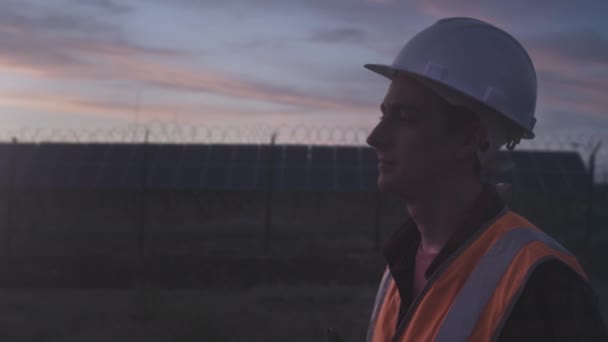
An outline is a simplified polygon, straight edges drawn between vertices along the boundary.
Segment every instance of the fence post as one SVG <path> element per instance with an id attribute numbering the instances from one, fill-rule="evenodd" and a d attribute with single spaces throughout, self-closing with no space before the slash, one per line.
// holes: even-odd
<path id="1" fill-rule="evenodd" d="M 270 149 L 269 154 L 269 161 L 268 178 L 266 200 L 265 223 L 264 235 L 263 248 L 264 252 L 268 252 L 269 248 L 271 229 L 272 207 L 272 203 L 274 168 L 274 159 L 275 145 L 277 133 L 275 131 L 271 137 Z"/>
<path id="2" fill-rule="evenodd" d="M 134 300 L 135 310 L 134 318 L 137 320 L 147 320 L 151 319 L 149 307 L 151 294 L 147 277 L 145 258 L 145 230 L 147 209 L 146 205 L 148 166 L 148 142 L 149 130 L 146 128 L 145 139 L 143 145 L 142 172 L 142 180 L 140 184 L 139 195 L 139 222 L 137 234 L 137 256 L 135 268 Z"/>
<path id="3" fill-rule="evenodd" d="M 11 254 L 11 244 L 14 231 L 14 217 L 13 213 L 14 209 L 13 204 L 15 201 L 14 187 L 15 169 L 15 148 L 17 143 L 17 139 L 13 136 L 12 141 L 10 146 L 9 161 L 8 170 L 9 174 L 7 187 L 6 200 L 6 207 L 7 213 L 6 220 L 7 220 L 4 252 L 6 257 L 9 257 Z"/>
<path id="4" fill-rule="evenodd" d="M 145 138 L 143 146 L 142 175 L 142 179 L 139 192 L 140 196 L 139 207 L 140 211 L 137 238 L 137 252 L 138 262 L 141 264 L 145 255 L 145 236 L 146 214 L 147 179 L 148 175 L 148 141 L 149 131 L 150 130 L 146 129 L 145 134 Z"/>
<path id="5" fill-rule="evenodd" d="M 591 240 L 593 221 L 593 209 L 595 181 L 594 175 L 595 171 L 595 163 L 596 155 L 600 148 L 602 142 L 600 140 L 593 148 L 589 158 L 589 175 L 588 196 L 588 200 L 586 218 L 585 244 L 585 246 L 589 247 Z"/>

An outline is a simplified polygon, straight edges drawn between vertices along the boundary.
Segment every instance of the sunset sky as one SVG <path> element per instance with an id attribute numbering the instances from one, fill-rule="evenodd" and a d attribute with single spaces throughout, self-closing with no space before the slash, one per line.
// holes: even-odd
<path id="1" fill-rule="evenodd" d="M 326 123 L 333 126 L 340 125 L 370 127 L 377 121 L 379 104 L 388 86 L 387 81 L 363 68 L 364 63 L 390 63 L 403 44 L 416 32 L 446 16 L 469 16 L 489 21 L 510 32 L 528 49 L 537 69 L 539 84 L 537 112 L 539 134 L 558 134 L 562 131 L 595 131 L 608 130 L 608 1 L 543 0 L 539 1 L 416 0 L 410 1 L 372 0 L 3 0 L 0 15 L 0 130 L 34 127 L 82 128 L 119 126 L 151 120 L 172 120 L 199 125 L 224 125 Z"/>

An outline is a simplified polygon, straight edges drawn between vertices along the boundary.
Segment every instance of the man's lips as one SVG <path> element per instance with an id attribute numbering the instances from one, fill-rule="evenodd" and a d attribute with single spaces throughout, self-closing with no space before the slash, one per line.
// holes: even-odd
<path id="1" fill-rule="evenodd" d="M 378 167 L 381 168 L 385 168 L 390 167 L 396 165 L 396 163 L 388 160 L 383 159 L 379 159 Z"/>

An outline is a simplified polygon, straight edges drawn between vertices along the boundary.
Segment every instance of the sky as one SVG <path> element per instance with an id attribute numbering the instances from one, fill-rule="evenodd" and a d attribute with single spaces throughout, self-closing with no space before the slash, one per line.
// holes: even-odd
<path id="1" fill-rule="evenodd" d="M 115 127 L 158 120 L 206 126 L 229 125 L 237 126 L 286 124 L 295 126 L 310 124 L 371 128 L 377 122 L 380 103 L 389 85 L 387 80 L 363 68 L 365 63 L 390 63 L 406 41 L 419 31 L 443 17 L 466 16 L 486 20 L 510 32 L 528 51 L 536 67 L 539 83 L 536 130 L 541 136 L 577 132 L 608 132 L 608 29 L 605 18 L 608 13 L 608 0 L 479 1 L 475 0 L 137 0 L 3 0 L 0 15 L 0 131 L 37 127 L 78 129 Z"/>

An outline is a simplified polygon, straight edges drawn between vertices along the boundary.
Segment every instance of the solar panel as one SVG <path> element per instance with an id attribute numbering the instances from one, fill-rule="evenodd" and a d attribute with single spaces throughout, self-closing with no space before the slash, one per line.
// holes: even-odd
<path id="1" fill-rule="evenodd" d="M 341 166 L 359 166 L 361 162 L 360 159 L 360 148 L 354 147 L 343 147 L 345 148 L 340 148 L 336 150 L 336 165 Z"/>
<path id="2" fill-rule="evenodd" d="M 378 189 L 377 181 L 379 176 L 379 172 L 377 166 L 372 167 L 363 167 L 362 172 L 361 189 L 364 191 L 377 191 Z"/>
<path id="3" fill-rule="evenodd" d="M 58 163 L 51 168 L 50 173 L 49 171 L 50 176 L 48 180 L 48 185 L 54 187 L 64 187 L 69 188 L 73 187 L 75 181 L 75 177 L 78 171 L 77 164 L 63 163 Z"/>
<path id="4" fill-rule="evenodd" d="M 98 177 L 101 173 L 101 169 L 100 164 L 82 164 L 78 166 L 74 176 L 74 181 L 73 185 L 79 187 L 93 187 L 97 186 Z"/>
<path id="5" fill-rule="evenodd" d="M 341 191 L 345 191 L 349 192 L 353 191 L 357 191 L 361 188 L 360 179 L 360 168 L 357 166 L 353 166 L 349 167 L 343 166 L 345 167 L 338 167 L 336 170 L 336 190 Z"/>
<path id="6" fill-rule="evenodd" d="M 378 162 L 378 160 L 377 155 L 374 149 L 365 147 L 360 149 L 360 153 L 362 165 L 366 167 L 372 167 L 372 166 L 377 168 Z"/>
<path id="7" fill-rule="evenodd" d="M 579 154 L 577 153 L 563 153 L 560 157 L 560 164 L 563 170 L 570 172 L 582 172 L 586 169 L 584 164 Z"/>
<path id="8" fill-rule="evenodd" d="M 107 153 L 105 157 L 104 162 L 115 164 L 122 164 L 131 163 L 134 154 L 134 150 L 136 145 L 126 144 L 112 144 L 108 146 L 109 150 L 105 151 Z M 103 154 L 99 157 L 103 158 Z"/>
<path id="9" fill-rule="evenodd" d="M 335 148 L 326 146 L 312 146 L 310 151 L 311 157 L 311 167 L 333 167 L 335 159 L 334 158 L 334 152 Z"/>
<path id="10" fill-rule="evenodd" d="M 144 185 L 144 172 L 142 164 L 131 164 L 126 166 L 125 167 L 124 186 L 127 187 L 134 188 L 138 189 Z M 149 173 L 149 169 L 145 172 Z"/>
<path id="11" fill-rule="evenodd" d="M 4 187 L 14 182 L 11 178 L 11 174 L 10 170 L 9 165 L 5 164 L 0 164 L 0 187 Z"/>
<path id="12" fill-rule="evenodd" d="M 310 189 L 317 191 L 329 191 L 334 190 L 334 167 L 310 167 Z"/>
<path id="13" fill-rule="evenodd" d="M 21 163 L 16 165 L 15 167 L 14 182 L 15 186 L 21 187 L 25 187 L 37 185 L 40 185 L 41 182 L 37 179 L 41 172 L 34 166 L 36 166 L 32 161 L 27 163 Z"/>
<path id="14" fill-rule="evenodd" d="M 157 145 L 154 155 L 150 155 L 150 159 L 151 165 L 175 165 L 179 164 L 183 150 L 183 146 L 174 144 L 168 144 L 166 145 Z"/>
<path id="15" fill-rule="evenodd" d="M 182 163 L 189 164 L 201 164 L 205 163 L 207 155 L 208 149 L 208 145 L 185 145 L 182 154 Z"/>
<path id="16" fill-rule="evenodd" d="M 234 163 L 249 165 L 255 165 L 258 160 L 258 155 L 259 145 L 238 145 L 235 150 Z"/>
<path id="17" fill-rule="evenodd" d="M 97 163 L 104 162 L 106 157 L 106 153 L 109 152 L 110 144 L 88 144 L 84 146 L 86 151 L 82 156 L 83 157 L 79 160 L 83 163 Z"/>
<path id="18" fill-rule="evenodd" d="M 573 191 L 572 183 L 578 182 L 570 180 L 572 173 L 586 173 L 585 168 L 579 155 L 575 152 L 533 151 L 514 151 L 512 152 L 500 152 L 510 154 L 514 163 L 514 171 L 516 174 L 513 178 L 513 189 L 516 191 L 568 192 Z"/>
<path id="19" fill-rule="evenodd" d="M 570 191 L 570 187 L 566 181 L 562 173 L 560 172 L 548 172 L 541 174 L 541 180 L 544 186 L 544 192 L 566 192 Z"/>
<path id="20" fill-rule="evenodd" d="M 130 162 L 131 165 L 139 167 L 145 163 L 149 165 L 151 158 L 154 154 L 155 150 L 155 145 L 137 144 L 133 144 L 133 148 L 132 155 Z"/>
<path id="21" fill-rule="evenodd" d="M 13 149 L 12 143 L 0 143 L 0 165 L 2 165 L 7 164 L 10 160 Z"/>
<path id="22" fill-rule="evenodd" d="M 34 185 L 47 187 L 52 185 L 54 176 L 53 172 L 54 164 L 37 162 L 29 166 L 33 168 L 33 172 L 35 174 L 31 183 Z"/>
<path id="23" fill-rule="evenodd" d="M 203 172 L 203 164 L 183 164 L 177 175 L 175 184 L 179 188 L 189 188 L 196 189 L 200 188 L 201 184 L 201 176 Z"/>
<path id="24" fill-rule="evenodd" d="M 45 164 L 52 164 L 62 160 L 63 158 L 63 145 L 59 144 L 51 143 L 41 143 L 38 148 L 39 152 L 37 158 L 37 162 Z"/>
<path id="25" fill-rule="evenodd" d="M 175 180 L 176 169 L 175 165 L 165 165 L 163 166 L 155 166 L 149 169 L 148 180 L 147 186 L 157 188 L 171 188 L 174 186 Z"/>
<path id="26" fill-rule="evenodd" d="M 43 143 L 39 145 L 39 152 L 38 161 L 45 163 L 57 164 L 58 163 L 69 163 L 80 162 L 80 158 L 82 157 L 82 150 L 81 145 L 69 143 Z"/>
<path id="27" fill-rule="evenodd" d="M 272 168 L 266 165 L 259 166 L 258 169 L 257 182 L 263 181 L 264 187 L 266 187 L 269 185 L 268 181 L 272 181 L 272 187 L 276 189 L 280 188 L 284 190 L 285 178 L 285 169 L 276 163 Z"/>
<path id="28" fill-rule="evenodd" d="M 89 150 L 87 144 L 69 144 L 67 150 L 68 148 L 67 154 L 67 158 L 66 162 L 75 165 L 80 165 L 87 156 Z"/>
<path id="29" fill-rule="evenodd" d="M 280 146 L 261 145 L 258 152 L 259 156 L 258 161 L 260 165 L 268 165 L 270 162 L 271 157 L 273 161 L 276 165 L 280 161 L 282 161 L 282 147 Z"/>
<path id="30" fill-rule="evenodd" d="M 376 191 L 378 174 L 376 152 L 370 147 L 349 147 L 286 145 L 271 146 L 267 145 L 170 145 L 148 144 L 148 185 L 156 187 L 197 188 L 202 187 L 220 189 L 251 189 L 266 190 L 271 155 L 273 160 L 274 188 L 284 190 L 355 191 Z M 144 144 L 73 144 L 69 143 L 15 144 L 0 144 L 0 185 L 8 184 L 9 176 L 8 160 L 12 147 L 15 153 L 14 182 L 15 186 L 55 186 L 59 187 L 126 186 L 138 187 L 142 184 Z M 502 151 L 509 154 L 515 165 L 512 174 L 507 171 L 493 177 L 492 181 L 512 183 L 515 191 L 576 192 L 587 191 L 589 178 L 583 161 L 577 152 Z M 202 177 L 204 169 L 206 173 L 203 181 Z"/>
<path id="31" fill-rule="evenodd" d="M 5 143 L 0 145 L 0 186 L 5 186 L 14 181 L 11 178 L 11 168 L 13 171 L 15 167 L 14 164 L 14 152 L 13 148 L 12 143 Z"/>
<path id="32" fill-rule="evenodd" d="M 227 164 L 231 163 L 233 157 L 233 153 L 235 149 L 234 145 L 227 145 L 217 144 L 215 145 L 209 145 L 208 155 L 207 160 L 210 163 L 223 163 Z"/>
<path id="33" fill-rule="evenodd" d="M 568 173 L 567 181 L 570 187 L 570 191 L 577 193 L 584 193 L 589 192 L 591 179 L 589 173 Z"/>
<path id="34" fill-rule="evenodd" d="M 280 179 L 278 186 L 279 189 L 288 190 L 296 190 L 301 191 L 309 189 L 309 176 L 306 167 L 286 167 Z"/>
<path id="35" fill-rule="evenodd" d="M 15 165 L 28 165 L 35 162 L 37 159 L 39 150 L 38 145 L 28 144 L 17 144 L 14 148 L 15 153 L 14 157 Z"/>
<path id="36" fill-rule="evenodd" d="M 135 154 L 136 159 L 137 157 L 136 163 L 144 163 L 149 166 L 153 164 L 154 159 L 158 152 L 163 146 L 156 144 L 142 144 L 138 150 Z"/>
<path id="37" fill-rule="evenodd" d="M 264 165 L 260 165 L 256 170 L 255 177 L 255 188 L 260 191 L 265 191 L 268 189 L 269 185 L 269 172 L 270 168 L 268 166 Z M 272 175 L 273 179 L 273 187 L 276 186 L 276 172 Z"/>
<path id="38" fill-rule="evenodd" d="M 251 190 L 255 189 L 255 166 L 250 166 L 248 167 L 236 167 L 232 168 L 227 186 L 227 190 Z"/>
<path id="39" fill-rule="evenodd" d="M 98 179 L 98 185 L 104 187 L 120 187 L 125 185 L 124 179 L 126 173 L 126 169 L 124 164 L 107 164 L 102 167 L 100 176 Z"/>
<path id="40" fill-rule="evenodd" d="M 220 190 L 225 189 L 226 187 L 227 178 L 228 174 L 225 166 L 210 165 L 206 168 L 205 173 L 202 180 L 202 187 L 207 189 Z"/>
<path id="41" fill-rule="evenodd" d="M 538 152 L 531 155 L 534 160 L 537 168 L 537 169 L 554 171 L 559 170 L 560 166 L 558 161 L 559 155 L 558 153 L 544 152 Z"/>
<path id="42" fill-rule="evenodd" d="M 283 146 L 284 163 L 285 167 L 291 167 L 293 168 L 298 167 L 305 167 L 309 162 L 309 146 Z"/>
<path id="43" fill-rule="evenodd" d="M 532 154 L 531 152 L 523 151 L 513 151 L 511 155 L 511 156 L 516 168 L 520 170 L 534 170 L 535 168 L 534 162 L 533 162 L 532 158 Z"/>

